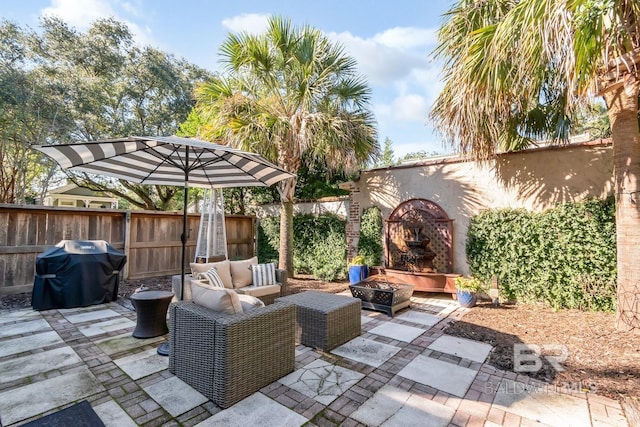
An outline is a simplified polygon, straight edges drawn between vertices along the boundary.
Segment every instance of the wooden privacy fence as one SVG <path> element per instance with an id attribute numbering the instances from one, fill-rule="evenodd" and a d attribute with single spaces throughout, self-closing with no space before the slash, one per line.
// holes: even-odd
<path id="1" fill-rule="evenodd" d="M 104 240 L 127 255 L 127 262 L 122 276 L 126 279 L 136 279 L 161 276 L 180 273 L 181 241 L 183 215 L 179 212 L 133 211 L 97 209 L 62 208 L 22 205 L 0 205 L 0 296 L 32 291 L 36 256 L 62 240 Z M 256 255 L 256 218 L 252 216 L 226 216 L 225 221 L 228 255 L 230 259 L 243 259 Z M 200 214 L 189 214 L 187 223 L 186 266 L 193 261 L 196 247 Z"/>

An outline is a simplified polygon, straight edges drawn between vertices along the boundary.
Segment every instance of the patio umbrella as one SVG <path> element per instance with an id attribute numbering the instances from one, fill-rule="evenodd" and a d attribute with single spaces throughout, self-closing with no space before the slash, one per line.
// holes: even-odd
<path id="1" fill-rule="evenodd" d="M 103 175 L 143 184 L 184 186 L 183 227 L 181 238 L 182 250 L 180 299 L 182 300 L 185 272 L 187 211 L 188 187 L 221 188 L 251 186 L 268 186 L 294 176 L 256 154 L 201 140 L 171 136 L 161 137 L 133 136 L 124 138 L 69 144 L 33 146 L 33 148 L 53 158 L 63 169 Z"/>

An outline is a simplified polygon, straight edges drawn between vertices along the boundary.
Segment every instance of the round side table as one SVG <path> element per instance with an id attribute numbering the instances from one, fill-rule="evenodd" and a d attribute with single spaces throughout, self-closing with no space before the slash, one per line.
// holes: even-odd
<path id="1" fill-rule="evenodd" d="M 160 291 L 144 291 L 132 294 L 129 298 L 136 310 L 137 316 L 137 320 L 135 329 L 133 333 L 133 337 L 138 338 L 151 338 L 166 334 L 169 332 L 166 319 L 167 311 L 169 305 L 174 295 L 174 292 Z"/>

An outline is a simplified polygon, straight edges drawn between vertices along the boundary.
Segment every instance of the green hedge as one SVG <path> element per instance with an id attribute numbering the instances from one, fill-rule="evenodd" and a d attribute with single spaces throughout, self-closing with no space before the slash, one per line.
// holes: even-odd
<path id="1" fill-rule="evenodd" d="M 374 206 L 369 208 L 364 211 L 361 220 L 361 224 L 360 235 L 358 245 L 358 254 L 364 256 L 366 264 L 370 266 L 377 266 L 382 264 L 382 253 L 383 249 L 382 244 L 382 217 L 380 209 Z"/>
<path id="2" fill-rule="evenodd" d="M 564 204 L 542 213 L 510 209 L 485 211 L 472 219 L 468 231 L 466 249 L 468 262 L 473 275 L 484 280 L 490 280 L 493 275 L 498 276 L 503 296 L 525 302 L 544 302 L 555 308 L 576 308 L 592 310 L 615 310 L 616 286 L 616 241 L 614 215 L 615 207 L 613 199 Z"/>
<path id="3" fill-rule="evenodd" d="M 293 256 L 294 272 L 304 274 L 311 274 L 318 278 L 326 280 L 335 280 L 347 278 L 345 222 L 346 221 L 333 214 L 325 214 L 317 216 L 306 214 L 301 215 L 294 215 L 294 251 Z M 279 237 L 279 217 L 270 217 L 261 220 L 258 229 L 258 255 L 260 262 L 278 261 Z"/>

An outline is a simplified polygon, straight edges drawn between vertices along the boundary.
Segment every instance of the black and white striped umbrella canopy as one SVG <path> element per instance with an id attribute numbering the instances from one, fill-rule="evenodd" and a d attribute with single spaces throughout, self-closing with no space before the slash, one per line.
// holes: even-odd
<path id="1" fill-rule="evenodd" d="M 132 136 L 124 138 L 69 144 L 38 146 L 33 147 L 52 158 L 64 169 L 103 175 L 143 184 L 183 186 L 208 188 L 213 187 L 217 188 L 255 186 L 268 186 L 294 176 L 256 154 L 209 142 L 193 139 L 174 136 L 158 137 Z"/>
<path id="2" fill-rule="evenodd" d="M 132 137 L 80 143 L 39 146 L 32 147 L 54 159 L 63 169 L 103 175 L 143 184 L 183 186 L 185 194 L 183 212 L 181 279 L 180 300 L 185 276 L 186 250 L 187 196 L 189 187 L 217 188 L 255 186 L 268 186 L 294 176 L 256 154 L 200 140 L 174 136 L 160 137 L 130 136 Z"/>

